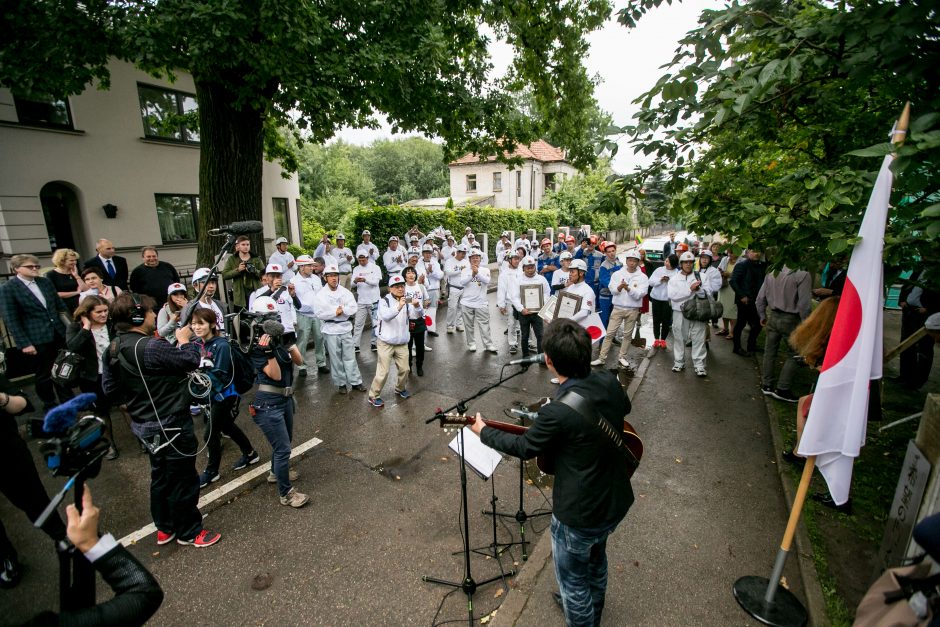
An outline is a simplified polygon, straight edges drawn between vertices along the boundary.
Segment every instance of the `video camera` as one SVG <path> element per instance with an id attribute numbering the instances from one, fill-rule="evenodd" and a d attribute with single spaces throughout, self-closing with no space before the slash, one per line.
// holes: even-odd
<path id="1" fill-rule="evenodd" d="M 111 445 L 105 436 L 105 423 L 101 418 L 87 413 L 79 418 L 79 414 L 92 407 L 97 399 L 96 394 L 84 393 L 56 407 L 46 415 L 43 428 L 50 437 L 40 443 L 39 449 L 45 458 L 48 468 L 56 475 L 70 476 L 87 468 L 86 477 L 95 477 L 100 467 L 100 461 Z"/>
<path id="2" fill-rule="evenodd" d="M 270 336 L 272 346 L 279 345 L 285 330 L 279 319 L 279 314 L 275 312 L 261 314 L 244 310 L 234 316 L 232 327 L 233 335 L 239 346 L 244 352 L 248 352 L 257 346 L 262 335 L 266 334 Z"/>

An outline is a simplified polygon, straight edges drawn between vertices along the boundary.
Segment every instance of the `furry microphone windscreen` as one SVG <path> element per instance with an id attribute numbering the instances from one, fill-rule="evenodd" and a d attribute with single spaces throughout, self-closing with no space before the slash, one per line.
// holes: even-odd
<path id="1" fill-rule="evenodd" d="M 93 406 L 97 399 L 96 393 L 83 393 L 55 407 L 46 414 L 44 421 L 43 428 L 46 433 L 57 434 L 65 432 L 77 422 L 78 417 L 78 413 Z"/>

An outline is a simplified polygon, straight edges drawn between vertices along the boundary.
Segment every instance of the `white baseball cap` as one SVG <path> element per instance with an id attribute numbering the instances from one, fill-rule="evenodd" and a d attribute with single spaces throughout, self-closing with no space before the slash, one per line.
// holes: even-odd
<path id="1" fill-rule="evenodd" d="M 573 258 L 572 254 L 569 251 L 565 250 L 567 251 L 562 251 L 559 256 L 559 260 L 564 260 L 568 259 L 569 260 Z"/>
<path id="2" fill-rule="evenodd" d="M 393 275 L 389 277 L 388 284 L 389 288 L 390 287 L 395 285 L 404 284 L 405 282 L 404 278 L 400 275 Z"/>
<path id="3" fill-rule="evenodd" d="M 700 257 L 704 256 L 708 256 L 709 258 L 713 258 L 713 254 L 712 251 L 707 248 L 703 248 L 699 253 Z"/>
<path id="4" fill-rule="evenodd" d="M 280 264 L 273 263 L 267 265 L 265 272 L 269 274 L 272 273 L 283 274 L 284 270 Z"/>
<path id="5" fill-rule="evenodd" d="M 571 263 L 568 270 L 579 270 L 585 272 L 587 271 L 587 265 L 583 259 L 574 259 Z"/>
<path id="6" fill-rule="evenodd" d="M 192 278 L 193 283 L 200 283 L 204 281 L 211 273 L 210 269 L 205 267 L 196 269 L 193 273 Z"/>
<path id="7" fill-rule="evenodd" d="M 283 237 L 279 237 L 274 240 L 274 245 L 276 246 L 282 243 L 288 243 L 288 242 L 287 238 Z"/>
<path id="8" fill-rule="evenodd" d="M 167 290 L 167 294 L 170 295 L 179 292 L 186 292 L 187 288 L 181 283 L 173 283 L 168 286 Z"/>
<path id="9" fill-rule="evenodd" d="M 340 240 L 345 240 L 346 238 L 344 234 L 342 233 L 338 233 L 335 238 L 337 241 Z"/>
<path id="10" fill-rule="evenodd" d="M 364 229 L 361 234 L 362 235 L 371 235 L 371 233 L 368 229 Z"/>
<path id="11" fill-rule="evenodd" d="M 269 296 L 259 296 L 254 301 L 251 307 L 251 312 L 256 313 L 263 314 L 275 312 L 277 311 L 276 302 Z"/>
<path id="12" fill-rule="evenodd" d="M 530 256 L 526 256 L 522 261 L 522 266 L 536 265 L 536 260 Z"/>
<path id="13" fill-rule="evenodd" d="M 295 265 L 301 266 L 302 265 L 311 265 L 314 263 L 314 259 L 310 255 L 304 254 L 297 257 L 295 261 Z"/>
<path id="14" fill-rule="evenodd" d="M 681 263 L 682 262 L 689 261 L 694 262 L 695 260 L 695 256 L 689 251 L 685 251 L 687 252 L 683 252 L 679 259 Z"/>
<path id="15" fill-rule="evenodd" d="M 433 254 L 434 249 L 431 245 L 427 244 L 426 244 L 422 247 L 421 252 L 432 252 Z"/>
<path id="16" fill-rule="evenodd" d="M 521 258 L 524 256 L 519 254 L 518 250 L 514 250 L 509 253 L 509 257 Z"/>
<path id="17" fill-rule="evenodd" d="M 468 248 L 465 244 L 461 244 L 457 246 L 456 247 L 456 252 L 461 252 L 466 253 L 468 252 Z"/>
<path id="18" fill-rule="evenodd" d="M 394 241 L 398 243 L 399 239 L 397 236 L 393 235 L 391 236 L 390 236 L 388 241 L 390 242 Z"/>
<path id="19" fill-rule="evenodd" d="M 482 257 L 482 252 L 479 248 L 473 247 L 475 248 L 472 248 L 469 254 L 470 257 L 474 256 L 478 256 Z"/>
<path id="20" fill-rule="evenodd" d="M 640 255 L 637 249 L 632 249 L 626 252 L 625 258 L 631 258 L 639 260 L 641 259 Z"/>
<path id="21" fill-rule="evenodd" d="M 413 247 L 408 250 L 408 255 L 409 257 L 413 256 L 420 257 L 421 255 L 421 251 L 417 247 Z"/>
<path id="22" fill-rule="evenodd" d="M 338 268 L 335 263 L 327 263 L 324 267 L 322 274 L 324 275 L 333 274 L 339 274 Z"/>

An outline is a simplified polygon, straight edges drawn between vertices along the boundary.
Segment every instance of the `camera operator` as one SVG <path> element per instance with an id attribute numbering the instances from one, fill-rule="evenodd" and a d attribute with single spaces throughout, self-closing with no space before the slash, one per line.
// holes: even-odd
<path id="1" fill-rule="evenodd" d="M 268 476 L 268 483 L 277 483 L 280 503 L 295 508 L 300 508 L 308 502 L 309 497 L 297 491 L 291 484 L 300 477 L 289 465 L 293 424 L 294 406 L 292 385 L 294 376 L 293 365 L 300 365 L 303 361 L 297 346 L 293 344 L 286 348 L 282 344 L 283 326 L 272 319 L 278 310 L 272 297 L 260 296 L 253 301 L 252 313 L 272 316 L 261 325 L 267 330 L 252 348 L 251 359 L 255 368 L 257 389 L 250 411 L 254 421 L 265 435 L 272 447 L 272 470 Z"/>
<path id="2" fill-rule="evenodd" d="M 0 491 L 32 521 L 39 517 L 50 501 L 41 481 L 26 443 L 20 436 L 15 417 L 28 408 L 28 399 L 9 390 L 9 384 L 5 375 L 0 374 L 0 396 Z M 0 520 L 0 588 L 12 588 L 18 584 L 21 576 L 16 552 Z M 66 538 L 66 528 L 58 513 L 54 512 L 45 522 L 42 529 L 57 544 Z"/>
<path id="3" fill-rule="evenodd" d="M 110 534 L 100 537 L 98 533 L 99 508 L 93 504 L 90 488 L 86 485 L 83 495 L 81 514 L 73 503 L 65 508 L 68 519 L 67 535 L 70 541 L 98 571 L 115 594 L 112 599 L 91 607 L 63 612 L 58 615 L 50 611 L 41 613 L 26 624 L 31 626 L 50 625 L 79 625 L 112 626 L 141 625 L 154 615 L 161 604 L 164 596 L 159 584 L 148 570 Z"/>
<path id="4" fill-rule="evenodd" d="M 240 310 L 249 307 L 248 300 L 249 295 L 261 286 L 260 276 L 264 273 L 265 260 L 251 251 L 251 243 L 249 237 L 241 234 L 236 240 L 235 247 L 235 253 L 228 258 L 222 272 L 223 278 L 230 282 L 233 295 L 233 304 Z"/>
<path id="5" fill-rule="evenodd" d="M 108 348 L 103 377 L 103 390 L 113 399 L 121 399 L 126 405 L 132 420 L 132 432 L 147 446 L 151 467 L 151 512 L 157 531 L 157 544 L 164 545 L 176 539 L 179 544 L 205 547 L 217 543 L 221 535 L 202 528 L 202 516 L 197 506 L 199 495 L 199 479 L 195 463 L 198 445 L 189 408 L 187 374 L 197 369 L 201 360 L 199 347 L 192 343 L 193 330 L 186 326 L 176 331 L 177 347 L 153 336 L 155 328 L 154 300 L 149 297 L 121 294 L 113 303 L 111 313 L 118 335 Z"/>

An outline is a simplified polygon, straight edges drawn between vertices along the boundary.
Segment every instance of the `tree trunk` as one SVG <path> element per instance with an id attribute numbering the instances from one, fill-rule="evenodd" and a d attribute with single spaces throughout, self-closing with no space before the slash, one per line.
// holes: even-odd
<path id="1" fill-rule="evenodd" d="M 223 85 L 196 79 L 195 83 L 199 107 L 200 159 L 200 200 L 198 226 L 199 237 L 197 259 L 199 267 L 209 266 L 225 240 L 208 236 L 209 230 L 232 222 L 248 220 L 262 220 L 263 113 L 253 109 L 236 109 L 233 94 Z M 252 251 L 264 255 L 263 237 L 261 233 L 251 235 Z"/>

